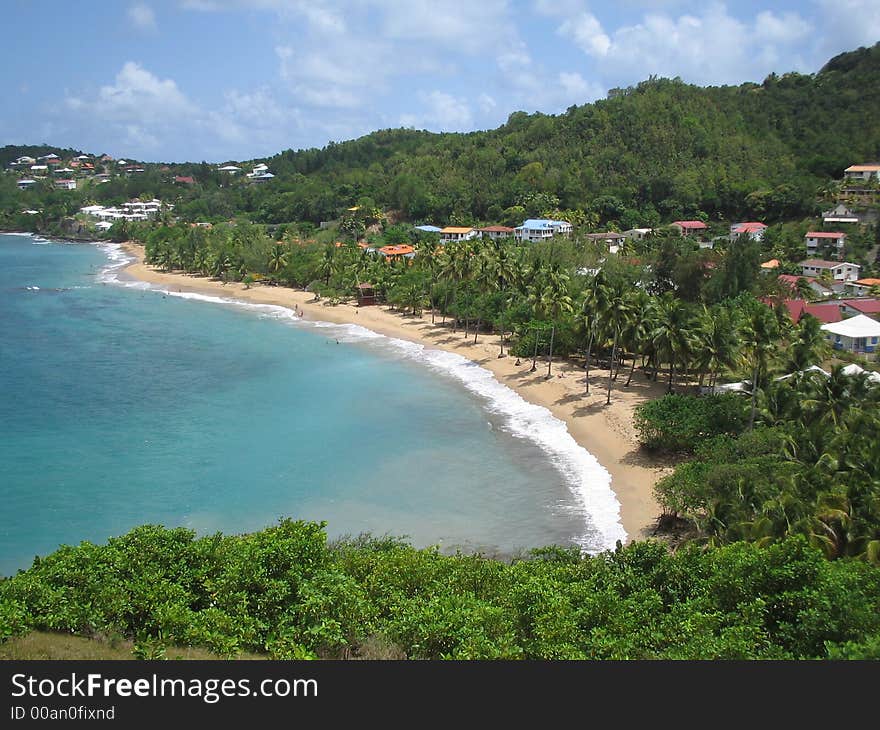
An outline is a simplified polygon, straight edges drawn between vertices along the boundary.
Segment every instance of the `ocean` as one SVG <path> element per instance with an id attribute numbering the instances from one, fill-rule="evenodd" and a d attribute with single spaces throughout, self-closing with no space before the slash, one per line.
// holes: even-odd
<path id="1" fill-rule="evenodd" d="M 285 517 L 326 522 L 330 537 L 369 533 L 405 537 L 415 545 L 508 554 L 544 544 L 578 545 L 591 553 L 606 549 L 625 536 L 607 471 L 571 438 L 562 422 L 497 382 L 491 373 L 456 355 L 381 336 L 359 327 L 300 321 L 291 310 L 155 289 L 119 274 L 127 259 L 119 246 L 59 243 L 21 235 L 0 235 L 0 574 L 10 574 L 66 543 L 99 542 L 144 523 L 189 527 L 200 534 L 252 532 Z"/>

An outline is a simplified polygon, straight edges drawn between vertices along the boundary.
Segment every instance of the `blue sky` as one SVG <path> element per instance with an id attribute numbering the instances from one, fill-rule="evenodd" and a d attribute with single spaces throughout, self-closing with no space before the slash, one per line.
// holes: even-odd
<path id="1" fill-rule="evenodd" d="M 3 0 L 4 40 L 0 48 L 0 75 L 5 97 L 0 113 L 0 144 L 48 143 L 150 161 L 242 160 L 356 137 L 376 129 L 402 126 L 437 131 L 464 131 L 496 127 L 514 111 L 555 113 L 605 96 L 608 89 L 637 83 L 650 75 L 675 76 L 703 85 L 760 81 L 771 71 L 815 72 L 832 55 L 880 40 L 879 0 L 810 0 L 806 2 L 700 2 L 692 0 L 618 0 L 612 3 L 581 0 L 59 0 Z"/>

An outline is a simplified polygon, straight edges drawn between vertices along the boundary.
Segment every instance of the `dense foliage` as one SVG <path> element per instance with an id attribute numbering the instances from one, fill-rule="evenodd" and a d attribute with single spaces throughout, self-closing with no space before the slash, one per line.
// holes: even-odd
<path id="1" fill-rule="evenodd" d="M 703 397 L 679 394 L 670 394 L 661 398 L 646 402 L 637 407 L 635 418 L 635 427 L 641 443 L 648 449 L 672 452 L 692 451 L 713 436 L 739 434 L 745 428 L 748 417 L 746 405 L 739 394 L 712 395 Z"/>
<path id="2" fill-rule="evenodd" d="M 321 524 L 283 521 L 277 526 L 249 535 L 196 537 L 188 530 L 144 526 L 100 546 L 87 543 L 61 549 L 0 584 L 0 637 L 33 629 L 87 633 L 119 634 L 136 638 L 141 655 L 158 656 L 165 644 L 205 646 L 227 656 L 248 648 L 279 659 L 356 654 L 364 643 L 390 645 L 410 658 L 603 659 L 878 657 L 880 570 L 856 561 L 829 562 L 799 537 L 764 549 L 744 543 L 706 551 L 693 547 L 671 554 L 662 543 L 642 542 L 590 558 L 575 549 L 545 548 L 512 562 L 414 549 L 395 539 L 355 539 L 327 545 Z"/>
<path id="3" fill-rule="evenodd" d="M 699 539 L 718 544 L 744 539 L 765 545 L 794 534 L 803 535 L 830 558 L 852 555 L 880 565 L 880 473 L 876 453 L 880 391 L 863 375 L 846 375 L 840 365 L 828 376 L 813 370 L 771 383 L 761 392 L 756 429 L 735 438 L 726 434 L 700 444 L 695 460 L 682 465 L 656 485 L 656 494 L 666 513 L 691 521 Z"/>

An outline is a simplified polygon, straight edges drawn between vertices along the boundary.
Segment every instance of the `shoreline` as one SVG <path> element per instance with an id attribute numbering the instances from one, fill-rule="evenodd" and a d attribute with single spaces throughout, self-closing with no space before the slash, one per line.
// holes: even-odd
<path id="1" fill-rule="evenodd" d="M 490 371 L 498 381 L 530 403 L 544 407 L 564 423 L 576 443 L 594 456 L 611 475 L 611 488 L 620 504 L 620 521 L 629 541 L 649 537 L 660 511 L 652 495 L 653 484 L 670 469 L 650 460 L 639 448 L 632 425 L 633 410 L 638 403 L 662 395 L 665 389 L 663 384 L 650 382 L 639 373 L 635 374 L 629 388 L 624 388 L 626 369 L 612 386 L 612 404 L 605 406 L 607 370 L 591 369 L 591 395 L 584 396 L 584 374 L 582 369 L 566 361 L 554 361 L 552 378 L 546 379 L 546 359 L 534 374 L 530 372 L 531 360 L 524 360 L 518 368 L 513 356 L 498 358 L 499 335 L 481 333 L 475 346 L 472 333 L 466 341 L 461 330 L 453 334 L 448 325 L 431 324 L 429 314 L 421 318 L 384 310 L 382 305 L 361 308 L 351 304 L 327 305 L 324 301 L 314 302 L 312 293 L 288 288 L 256 284 L 246 289 L 242 283 L 227 283 L 182 273 L 167 273 L 155 270 L 144 262 L 143 246 L 132 242 L 122 243 L 122 250 L 136 260 L 115 270 L 132 279 L 184 292 L 231 298 L 250 303 L 276 305 L 298 310 L 304 319 L 335 324 L 354 324 L 388 337 L 410 341 L 432 349 L 455 353 Z"/>

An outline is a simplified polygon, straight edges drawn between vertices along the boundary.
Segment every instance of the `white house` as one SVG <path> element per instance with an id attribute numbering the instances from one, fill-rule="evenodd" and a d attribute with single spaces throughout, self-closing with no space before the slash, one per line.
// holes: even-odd
<path id="1" fill-rule="evenodd" d="M 38 160 L 55 160 L 59 159 L 59 155 L 52 153 L 46 155 L 38 157 Z"/>
<path id="2" fill-rule="evenodd" d="M 858 181 L 865 182 L 873 180 L 880 181 L 880 164 L 861 164 L 859 165 L 853 165 L 847 168 L 844 172 L 844 177 L 846 181 Z"/>
<path id="3" fill-rule="evenodd" d="M 42 173 L 48 171 L 48 166 L 46 165 L 35 164 L 30 167 L 30 170 L 34 173 Z"/>
<path id="4" fill-rule="evenodd" d="M 60 179 L 55 181 L 55 188 L 63 190 L 76 190 L 76 179 Z"/>
<path id="5" fill-rule="evenodd" d="M 833 247 L 840 256 L 845 246 L 847 234 L 840 232 L 806 232 L 805 237 L 806 249 L 808 255 L 816 253 L 820 247 Z"/>
<path id="6" fill-rule="evenodd" d="M 36 159 L 32 157 L 28 156 L 19 156 L 15 162 L 19 165 L 32 165 L 36 163 Z"/>
<path id="7" fill-rule="evenodd" d="M 740 236 L 745 235 L 752 241 L 762 241 L 767 226 L 760 222 L 742 222 L 731 225 L 730 229 L 729 240 L 732 242 L 736 241 Z"/>
<path id="8" fill-rule="evenodd" d="M 549 219 L 526 219 L 522 225 L 514 229 L 514 236 L 524 241 L 535 242 L 552 238 L 555 235 L 570 235 L 573 229 L 571 224 L 566 221 L 560 221 Z"/>
<path id="9" fill-rule="evenodd" d="M 860 221 L 860 216 L 850 209 L 845 205 L 841 203 L 830 210 L 823 212 L 823 223 L 827 224 L 832 223 L 837 223 L 858 224 Z"/>
<path id="10" fill-rule="evenodd" d="M 649 236 L 654 230 L 650 228 L 634 228 L 623 232 L 624 236 L 632 240 L 642 240 Z"/>
<path id="11" fill-rule="evenodd" d="M 820 329 L 826 333 L 826 337 L 834 349 L 860 354 L 874 354 L 880 341 L 880 322 L 861 314 L 853 317 L 836 322 L 822 325 Z"/>
<path id="12" fill-rule="evenodd" d="M 625 235 L 614 232 L 599 232 L 586 234 L 586 238 L 594 242 L 600 242 L 606 244 L 610 253 L 617 253 L 619 250 L 622 243 L 628 239 Z"/>
<path id="13" fill-rule="evenodd" d="M 218 167 L 218 171 L 227 173 L 231 175 L 234 175 L 241 171 L 241 168 L 233 165 L 225 165 L 227 166 Z"/>
<path id="14" fill-rule="evenodd" d="M 21 179 L 17 181 L 17 185 L 20 190 L 26 190 L 30 189 L 37 184 L 37 181 L 32 179 Z"/>
<path id="15" fill-rule="evenodd" d="M 439 231 L 439 235 L 441 242 L 446 243 L 457 241 L 467 240 L 475 238 L 479 236 L 479 232 L 475 229 L 470 227 L 462 227 L 448 226 L 443 228 Z"/>
<path id="16" fill-rule="evenodd" d="M 108 221 L 98 221 L 94 226 L 96 230 L 102 231 L 106 231 L 111 228 L 113 224 Z"/>
<path id="17" fill-rule="evenodd" d="M 848 262 L 834 262 L 818 259 L 809 259 L 800 263 L 802 270 L 802 275 L 806 277 L 821 277 L 823 272 L 828 272 L 831 278 L 835 281 L 840 282 L 855 281 L 860 278 L 860 266 L 856 264 Z"/>

